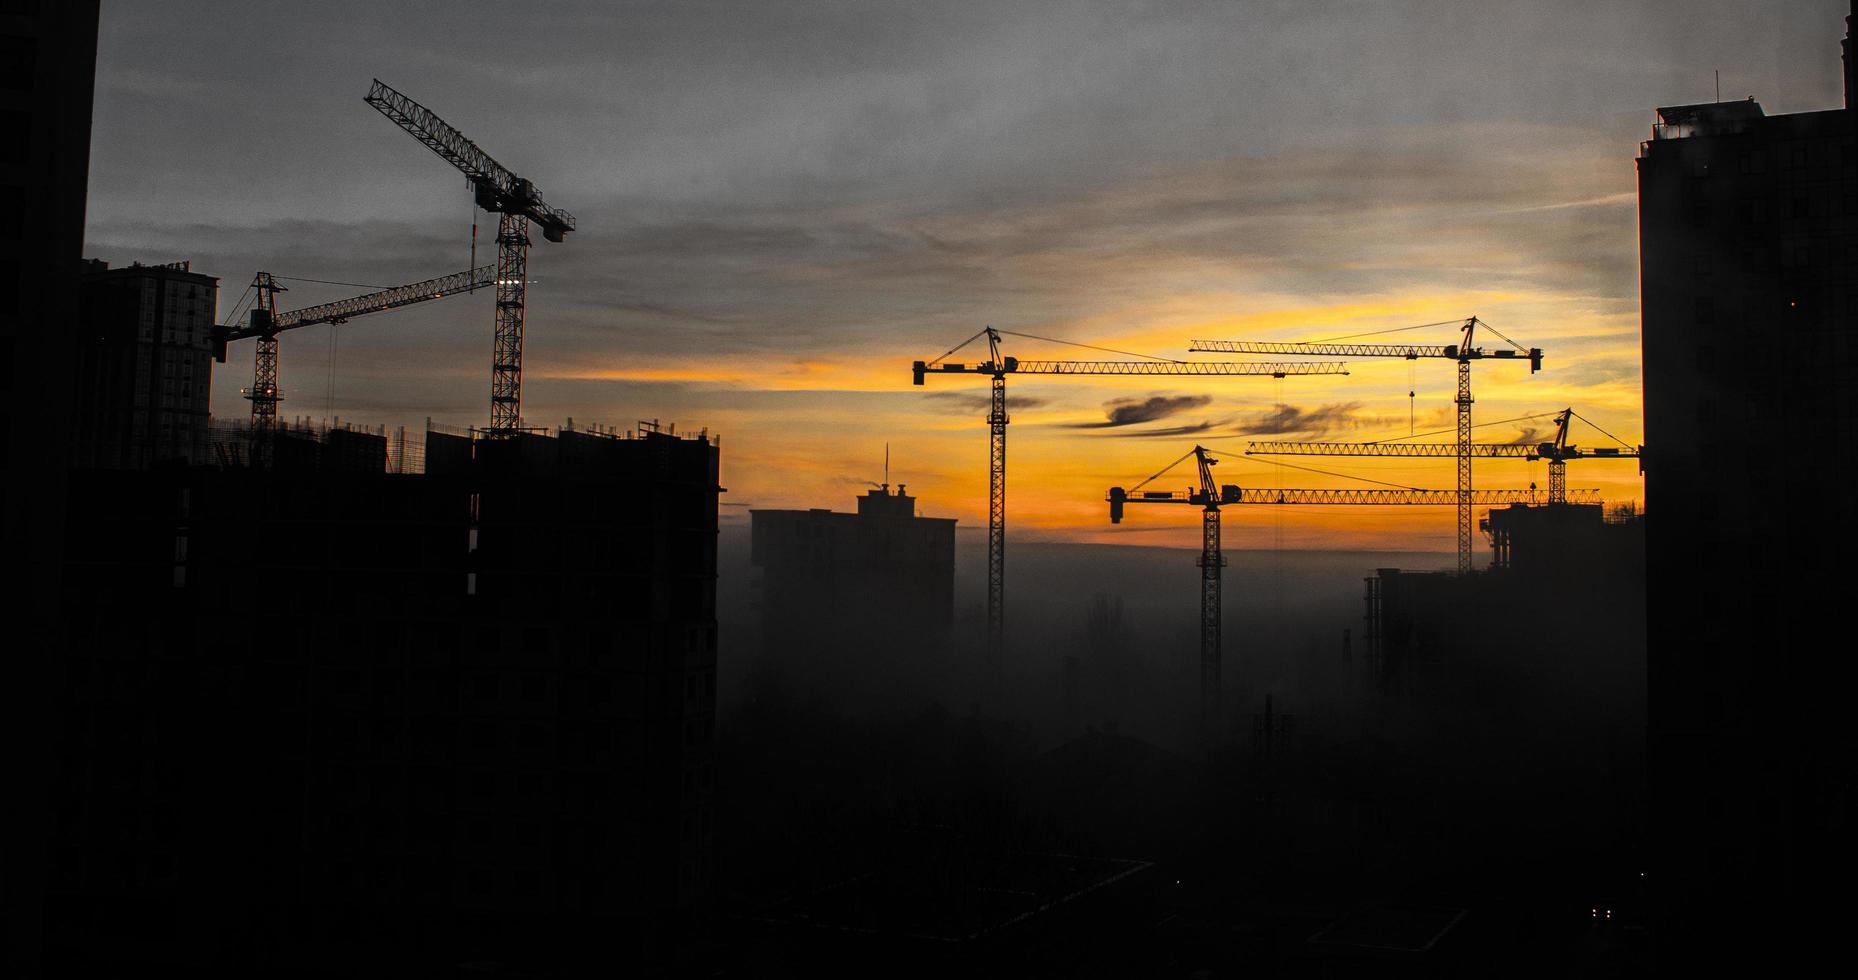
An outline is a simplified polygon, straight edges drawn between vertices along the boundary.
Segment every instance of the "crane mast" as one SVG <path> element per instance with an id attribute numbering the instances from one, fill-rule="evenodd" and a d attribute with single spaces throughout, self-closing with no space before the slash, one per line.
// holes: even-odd
<path id="1" fill-rule="evenodd" d="M 1337 363 L 1189 362 L 1167 360 L 1127 361 L 1022 360 L 1000 353 L 1001 331 L 988 327 L 934 361 L 915 361 L 912 365 L 913 384 L 921 386 L 930 375 L 986 375 L 990 380 L 991 394 L 987 419 L 990 432 L 989 456 L 988 599 L 987 621 L 989 655 L 997 666 L 1004 650 L 1004 607 L 1006 524 L 1006 433 L 1009 420 L 1006 399 L 1006 375 L 1015 374 L 1082 376 L 1278 376 L 1347 375 L 1346 365 Z M 942 363 L 943 359 L 983 336 L 988 344 L 989 360 L 980 364 Z"/>
<path id="2" fill-rule="evenodd" d="M 1203 726 L 1210 731 L 1217 720 L 1222 682 L 1221 593 L 1222 571 L 1226 564 L 1221 548 L 1220 500 L 1213 480 L 1211 467 L 1217 462 L 1201 447 L 1196 446 L 1195 451 L 1203 504 L 1202 525 L 1202 550 L 1198 562 L 1201 573 L 1201 635 L 1200 640 L 1201 714 Z"/>
<path id="3" fill-rule="evenodd" d="M 1471 571 L 1473 486 L 1472 481 L 1472 417 L 1471 361 L 1487 359 L 1528 359 L 1532 374 L 1541 369 L 1543 353 L 1540 348 L 1523 348 L 1511 342 L 1513 349 L 1486 350 L 1474 347 L 1475 329 L 1483 322 L 1475 315 L 1463 321 L 1460 344 L 1450 345 L 1355 344 L 1195 340 L 1190 343 L 1189 351 L 1294 354 L 1308 356 L 1364 356 L 1397 357 L 1413 360 L 1421 358 L 1445 358 L 1457 361 L 1457 385 L 1455 397 L 1457 437 L 1456 467 L 1458 499 L 1457 520 L 1458 574 Z"/>
<path id="4" fill-rule="evenodd" d="M 988 636 L 990 661 L 997 664 L 1001 655 L 1004 641 L 1004 607 L 1006 492 L 1006 439 L 1008 418 L 1004 369 L 1005 362 L 999 353 L 999 335 L 990 328 L 987 332 L 990 351 L 990 363 L 1003 369 L 991 372 L 989 463 L 988 588 Z M 918 373 L 916 383 L 923 383 Z"/>
<path id="5" fill-rule="evenodd" d="M 252 433 L 255 462 L 262 464 L 256 457 L 268 451 L 271 435 L 275 427 L 279 394 L 279 348 L 276 303 L 276 293 L 285 290 L 271 273 L 259 272 L 252 283 L 258 296 L 251 314 L 251 328 L 257 338 L 253 383 L 246 396 L 252 403 Z M 225 340 L 216 338 L 215 349 L 218 361 L 225 361 Z"/>
<path id="6" fill-rule="evenodd" d="M 521 429 L 521 382 L 526 310 L 527 261 L 530 244 L 529 226 L 532 221 L 541 227 L 545 240 L 561 243 L 576 226 L 574 215 L 545 203 L 536 185 L 505 168 L 432 111 L 375 78 L 364 100 L 466 176 L 478 208 L 499 215 L 495 315 L 491 393 L 490 434 L 497 436 L 513 434 Z"/>
<path id="7" fill-rule="evenodd" d="M 1197 445 L 1191 451 L 1130 490 L 1111 488 L 1111 523 L 1120 524 L 1125 503 L 1162 503 L 1199 505 L 1202 509 L 1202 549 L 1195 563 L 1200 570 L 1200 723 L 1203 736 L 1211 737 L 1215 733 L 1221 704 L 1222 678 L 1222 573 L 1227 564 L 1222 552 L 1220 506 L 1228 500 L 1214 481 L 1212 468 L 1218 461 L 1209 450 Z M 1152 492 L 1131 497 L 1133 493 L 1169 472 L 1190 456 L 1195 460 L 1199 487 L 1182 493 Z"/>

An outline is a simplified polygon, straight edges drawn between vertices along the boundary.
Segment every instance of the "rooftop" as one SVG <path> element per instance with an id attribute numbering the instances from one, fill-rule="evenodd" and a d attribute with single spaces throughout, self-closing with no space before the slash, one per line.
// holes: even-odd
<path id="1" fill-rule="evenodd" d="M 1704 103 L 1658 108 L 1653 131 L 1654 140 L 1682 139 L 1694 136 L 1712 136 L 1736 134 L 1747 131 L 1755 121 L 1766 117 L 1763 108 L 1751 97 L 1742 101 Z"/>

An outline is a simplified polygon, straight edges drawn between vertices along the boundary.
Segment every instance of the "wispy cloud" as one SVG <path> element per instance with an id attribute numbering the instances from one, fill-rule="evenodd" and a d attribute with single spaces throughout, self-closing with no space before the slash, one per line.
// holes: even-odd
<path id="1" fill-rule="evenodd" d="M 1177 437 L 1217 430 L 1222 423 L 1206 421 L 1201 423 L 1158 429 L 1147 429 L 1127 431 L 1120 431 L 1113 434 L 1119 437 L 1146 438 Z"/>
<path id="2" fill-rule="evenodd" d="M 1365 422 L 1357 416 L 1362 407 L 1358 401 L 1325 405 L 1311 409 L 1280 403 L 1273 408 L 1239 424 L 1234 430 L 1241 435 L 1276 435 L 1293 434 L 1322 435 L 1336 430 L 1358 428 Z"/>
<path id="3" fill-rule="evenodd" d="M 1211 402 L 1211 396 L 1195 395 L 1163 396 L 1142 398 L 1126 398 L 1112 400 L 1103 404 L 1106 420 L 1102 422 L 1074 423 L 1069 427 L 1087 429 L 1116 428 L 1158 421 L 1191 409 L 1203 407 Z"/>
<path id="4" fill-rule="evenodd" d="M 970 411 L 984 413 L 991 409 L 991 395 L 985 394 L 940 391 L 928 393 L 924 397 L 944 408 L 954 411 Z M 1049 404 L 1049 399 L 1009 392 L 1007 402 L 1009 411 L 1033 409 Z"/>
<path id="5" fill-rule="evenodd" d="M 1522 427 L 1514 438 L 1509 441 L 1508 445 L 1535 445 L 1552 440 L 1552 431 L 1531 425 Z"/>

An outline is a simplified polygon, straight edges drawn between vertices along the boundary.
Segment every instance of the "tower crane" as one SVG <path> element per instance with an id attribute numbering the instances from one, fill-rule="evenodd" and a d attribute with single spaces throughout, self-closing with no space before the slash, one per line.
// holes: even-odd
<path id="1" fill-rule="evenodd" d="M 277 284 L 278 277 L 268 272 L 258 272 L 252 284 L 257 296 L 247 324 L 238 327 L 224 326 L 214 328 L 212 339 L 214 359 L 221 364 L 227 360 L 229 342 L 256 337 L 253 384 L 245 396 L 251 400 L 253 437 L 261 444 L 275 425 L 279 395 L 279 335 L 282 331 L 323 323 L 343 323 L 350 319 L 444 297 L 490 285 L 496 272 L 493 266 L 483 266 L 471 270 L 282 313 L 276 310 L 276 294 L 288 288 Z"/>
<path id="2" fill-rule="evenodd" d="M 491 396 L 490 433 L 494 436 L 512 435 L 521 428 L 521 381 L 530 221 L 537 223 L 548 241 L 559 243 L 577 226 L 572 214 L 544 203 L 540 190 L 530 181 L 516 175 L 483 152 L 475 143 L 423 106 L 375 78 L 364 100 L 465 175 L 478 207 L 499 216 L 495 327 Z"/>
<path id="3" fill-rule="evenodd" d="M 1193 362 L 1157 358 L 1127 361 L 1024 360 L 1000 354 L 1000 337 L 1004 332 L 989 326 L 932 361 L 915 361 L 912 366 L 913 384 L 921 386 L 929 375 L 983 375 L 991 378 L 989 477 L 988 574 L 988 639 L 990 652 L 997 662 L 1004 643 L 1005 480 L 1007 414 L 1005 381 L 1007 374 L 1073 375 L 1272 376 L 1347 375 L 1346 365 L 1339 363 Z M 978 364 L 944 363 L 946 358 L 984 336 L 988 342 L 989 360 Z"/>
<path id="4" fill-rule="evenodd" d="M 1208 730 L 1218 713 L 1222 682 L 1221 589 L 1222 569 L 1228 565 L 1221 548 L 1220 509 L 1222 505 L 1261 504 L 1292 505 L 1373 505 L 1448 506 L 1457 503 L 1461 495 L 1458 491 L 1415 489 L 1292 489 L 1246 490 L 1235 484 L 1215 485 L 1212 473 L 1216 452 L 1197 445 L 1161 471 L 1130 488 L 1112 487 L 1107 493 L 1111 524 L 1121 524 L 1127 504 L 1182 504 L 1202 507 L 1202 548 L 1197 564 L 1201 570 L 1201 632 L 1200 687 L 1202 723 Z M 1196 460 L 1200 486 L 1182 491 L 1145 491 L 1141 490 L 1190 457 Z M 1530 491 L 1484 490 L 1471 494 L 1477 502 L 1490 505 L 1527 501 Z M 1577 490 L 1573 494 L 1583 502 L 1598 502 L 1597 490 Z"/>
<path id="5" fill-rule="evenodd" d="M 1552 504 L 1569 503 L 1565 469 L 1567 461 L 1577 459 L 1642 459 L 1643 446 L 1582 448 L 1567 442 L 1571 419 L 1579 416 L 1570 407 L 1556 414 L 1556 436 L 1552 441 L 1530 444 L 1473 444 L 1469 447 L 1471 455 L 1482 458 L 1517 458 L 1549 461 L 1548 502 Z M 1343 443 L 1262 441 L 1250 443 L 1245 455 L 1377 456 L 1406 457 L 1453 457 L 1463 450 L 1457 444 L 1387 442 Z"/>
<path id="6" fill-rule="evenodd" d="M 1458 573 L 1470 572 L 1472 539 L 1471 414 L 1472 398 L 1470 380 L 1470 362 L 1485 359 L 1528 359 L 1532 374 L 1541 369 L 1543 354 L 1541 348 L 1522 348 L 1474 315 L 1463 322 L 1461 343 L 1443 346 L 1427 345 L 1271 342 L 1193 340 L 1188 350 L 1200 352 L 1267 353 L 1312 356 L 1346 356 L 1401 357 L 1412 361 L 1421 358 L 1443 358 L 1457 361 L 1457 489 Z M 1515 348 L 1486 350 L 1472 346 L 1476 328 L 1480 325 Z"/>
<path id="7" fill-rule="evenodd" d="M 1643 459 L 1644 445 L 1624 447 L 1596 447 L 1585 449 L 1567 443 L 1571 419 L 1580 416 L 1570 407 L 1557 415 L 1557 431 L 1554 441 L 1540 444 L 1537 448 L 1538 457 L 1548 460 L 1550 503 L 1568 503 L 1565 465 L 1568 460 L 1595 458 L 1617 459 L 1622 458 Z"/>

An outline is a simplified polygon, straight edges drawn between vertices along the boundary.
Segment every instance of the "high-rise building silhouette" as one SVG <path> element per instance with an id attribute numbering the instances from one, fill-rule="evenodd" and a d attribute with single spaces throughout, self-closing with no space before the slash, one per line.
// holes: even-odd
<path id="1" fill-rule="evenodd" d="M 1858 317 L 1858 143 L 1854 139 L 1854 87 L 1858 80 L 1847 19 L 1844 108 L 1770 116 L 1754 100 L 1662 107 L 1638 158 L 1645 415 L 1648 522 L 1649 708 L 1654 859 L 1646 870 L 1659 900 L 1658 947 L 1664 961 L 1734 969 L 1751 957 L 1787 956 L 1844 932 L 1825 896 L 1847 888 L 1854 857 L 1850 713 L 1855 671 L 1837 638 L 1846 632 L 1846 565 L 1855 527 L 1850 499 L 1858 440 L 1858 372 L 1852 325 Z M 1823 51 L 1798 56 L 1831 61 L 1830 37 Z"/>
<path id="2" fill-rule="evenodd" d="M 212 333 L 217 307 L 218 279 L 192 272 L 188 262 L 109 268 L 106 262 L 85 261 L 74 332 L 76 388 L 73 404 L 71 466 L 122 469 L 178 462 L 202 464 L 209 461 L 209 407 Z"/>
<path id="3" fill-rule="evenodd" d="M 278 453 L 274 467 L 170 467 L 132 471 L 73 470 L 64 618 L 72 649 L 55 741 L 66 753 L 52 863 L 51 955 L 72 972 L 443 973 L 491 962 L 520 975 L 555 975 L 572 964 L 673 968 L 689 951 L 710 893 L 716 629 L 715 597 L 718 448 L 707 436 L 563 432 L 486 438 L 428 432 L 425 473 L 401 475 L 349 465 L 386 452 Z"/>
<path id="4" fill-rule="evenodd" d="M 99 8 L 97 0 L 0 3 L 0 170 L 0 187 L 9 203 L 0 224 L 0 380 L 9 395 L 0 409 L 0 552 L 8 556 L 4 576 L 8 675 L 0 687 L 0 754 L 11 791 L 0 824 L 0 975 L 33 976 L 40 972 L 39 944 L 45 850 L 42 844 L 51 815 L 43 792 L 51 779 L 49 727 L 56 715 L 46 692 L 59 672 L 58 604 L 67 424 L 71 401 L 69 301 L 76 292 L 84 236 Z"/>

